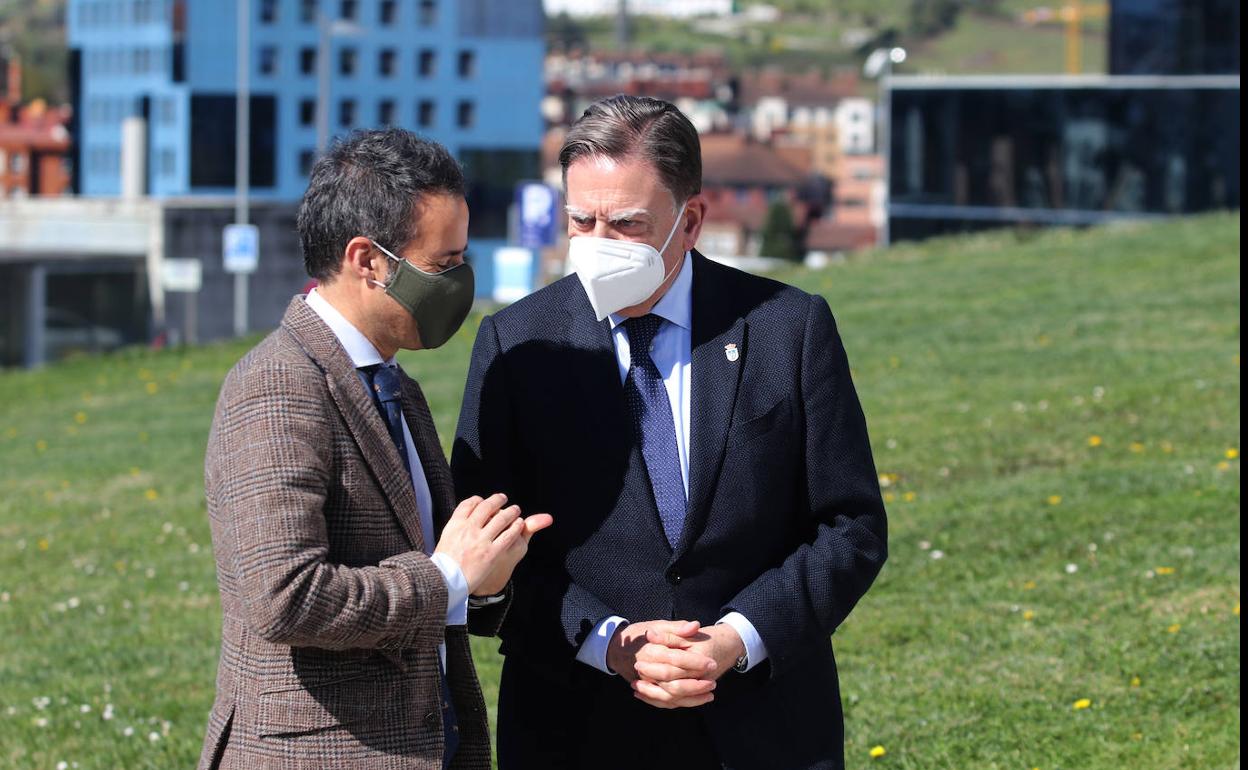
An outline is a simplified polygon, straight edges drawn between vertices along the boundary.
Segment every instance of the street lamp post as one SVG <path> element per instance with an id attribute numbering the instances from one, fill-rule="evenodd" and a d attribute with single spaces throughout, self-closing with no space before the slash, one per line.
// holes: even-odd
<path id="1" fill-rule="evenodd" d="M 249 73 L 250 63 L 250 0 L 237 0 L 236 115 L 236 167 L 235 224 L 247 224 L 249 219 L 250 113 Z M 248 273 L 236 272 L 234 278 L 234 336 L 244 336 L 248 330 L 248 310 L 249 298 Z"/>
<path id="2" fill-rule="evenodd" d="M 330 68 L 332 38 L 340 36 L 357 36 L 363 33 L 363 29 L 358 25 L 342 20 L 330 20 L 326 14 L 318 11 L 317 84 L 316 129 L 316 148 L 318 157 L 323 154 L 328 145 L 329 135 Z"/>
<path id="3" fill-rule="evenodd" d="M 905 49 L 900 47 L 875 49 L 868 57 L 863 66 L 864 76 L 879 80 L 879 114 L 877 118 L 877 141 L 883 161 L 883 173 L 885 188 L 885 209 L 879 235 L 880 246 L 890 245 L 890 220 L 889 209 L 891 205 L 891 78 L 894 65 L 904 62 L 907 56 Z"/>

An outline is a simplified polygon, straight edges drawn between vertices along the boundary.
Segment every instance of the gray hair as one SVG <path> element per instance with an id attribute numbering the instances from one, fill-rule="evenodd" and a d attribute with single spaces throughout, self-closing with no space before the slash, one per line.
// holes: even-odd
<path id="1" fill-rule="evenodd" d="M 595 157 L 618 161 L 635 158 L 648 162 L 657 170 L 664 185 L 672 194 L 678 204 L 699 193 L 702 185 L 702 158 L 697 131 L 687 117 L 672 104 L 656 98 L 625 95 L 621 94 L 601 100 L 589 106 L 568 131 L 559 155 L 566 190 L 568 166 L 581 159 Z"/>

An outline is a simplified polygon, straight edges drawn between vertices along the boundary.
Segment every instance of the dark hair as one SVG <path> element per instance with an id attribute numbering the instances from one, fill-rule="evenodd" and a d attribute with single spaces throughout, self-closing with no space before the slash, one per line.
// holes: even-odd
<path id="1" fill-rule="evenodd" d="M 567 169 L 572 163 L 587 157 L 602 157 L 617 161 L 629 158 L 639 158 L 653 165 L 665 185 L 679 203 L 702 191 L 702 165 L 700 143 L 697 132 L 687 117 L 672 104 L 656 98 L 625 95 L 621 94 L 601 100 L 589 106 L 567 133 L 559 155 L 566 189 Z"/>
<path id="2" fill-rule="evenodd" d="M 464 196 L 465 186 L 462 168 L 443 146 L 401 129 L 394 129 L 359 131 L 336 143 L 316 162 L 295 220 L 308 275 L 325 283 L 338 273 L 346 244 L 354 237 L 365 235 L 396 254 L 406 248 L 417 234 L 413 211 L 426 193 Z"/>

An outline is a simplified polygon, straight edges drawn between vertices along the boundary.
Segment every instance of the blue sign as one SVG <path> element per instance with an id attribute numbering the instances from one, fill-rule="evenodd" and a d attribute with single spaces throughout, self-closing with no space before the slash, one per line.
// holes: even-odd
<path id="1" fill-rule="evenodd" d="M 514 302 L 528 295 L 533 290 L 534 274 L 536 262 L 533 251 L 520 247 L 507 247 L 498 249 L 494 253 L 494 284 L 492 296 L 496 302 Z"/>
<path id="2" fill-rule="evenodd" d="M 258 267 L 259 249 L 259 229 L 253 224 L 230 224 L 225 227 L 223 233 L 223 253 L 224 271 L 231 273 L 254 273 Z"/>
<path id="3" fill-rule="evenodd" d="M 516 188 L 516 202 L 518 215 L 519 245 L 526 248 L 538 249 L 555 245 L 556 240 L 556 207 L 558 200 L 558 192 L 550 186 L 539 182 L 522 182 Z"/>

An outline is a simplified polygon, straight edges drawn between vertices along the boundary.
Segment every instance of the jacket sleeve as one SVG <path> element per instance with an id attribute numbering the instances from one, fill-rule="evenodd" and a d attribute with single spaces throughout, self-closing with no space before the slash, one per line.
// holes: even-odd
<path id="1" fill-rule="evenodd" d="M 502 491 L 529 513 L 523 483 L 522 458 L 516 456 L 519 443 L 510 401 L 505 360 L 493 318 L 483 319 L 474 346 L 451 461 L 458 499 Z M 542 543 L 535 539 L 528 556 L 520 562 L 514 574 L 515 596 L 508 616 L 526 624 L 525 636 L 541 648 L 529 651 L 536 655 L 570 662 L 591 629 L 599 621 L 615 613 L 586 589 L 572 582 L 555 554 L 543 560 Z M 543 532 L 537 538 L 549 538 L 553 533 Z"/>
<path id="2" fill-rule="evenodd" d="M 806 508 L 814 526 L 814 539 L 802 543 L 777 566 L 763 573 L 735 596 L 723 609 L 742 613 L 755 626 L 767 648 L 773 676 L 778 676 L 812 644 L 826 638 L 836 629 L 873 582 L 886 558 L 886 517 L 870 447 L 865 419 L 851 380 L 848 361 L 830 310 L 824 298 L 813 296 L 808 307 L 801 354 L 800 383 L 804 427 L 803 448 Z"/>
<path id="3" fill-rule="evenodd" d="M 235 370 L 224 385 L 208 448 L 206 479 L 218 558 L 235 578 L 247 622 L 258 635 L 272 643 L 333 649 L 366 648 L 394 649 L 439 644 L 445 633 L 447 589 L 440 571 L 423 552 L 406 552 L 381 561 L 377 566 L 353 567 L 330 562 L 327 523 L 323 512 L 332 472 L 326 403 L 330 399 L 323 375 L 287 363 L 263 362 Z"/>

